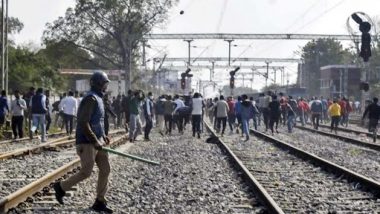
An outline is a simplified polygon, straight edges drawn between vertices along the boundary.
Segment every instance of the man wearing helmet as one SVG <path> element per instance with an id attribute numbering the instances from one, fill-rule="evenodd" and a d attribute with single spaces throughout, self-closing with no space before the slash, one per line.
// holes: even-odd
<path id="1" fill-rule="evenodd" d="M 79 155 L 81 163 L 81 168 L 79 172 L 64 181 L 55 183 L 54 185 L 55 195 L 58 202 L 63 204 L 63 197 L 65 196 L 65 192 L 73 186 L 87 178 L 91 175 L 95 162 L 99 169 L 97 188 L 97 196 L 92 209 L 99 212 L 102 211 L 108 213 L 112 213 L 112 210 L 107 207 L 105 198 L 105 194 L 107 190 L 108 182 L 108 178 L 110 171 L 110 166 L 107 152 L 102 150 L 102 141 L 109 145 L 109 141 L 104 132 L 104 116 L 105 112 L 102 97 L 107 88 L 109 81 L 107 75 L 103 72 L 94 72 L 90 80 L 91 90 L 84 97 L 80 104 L 77 115 L 76 142 L 77 154 Z"/>

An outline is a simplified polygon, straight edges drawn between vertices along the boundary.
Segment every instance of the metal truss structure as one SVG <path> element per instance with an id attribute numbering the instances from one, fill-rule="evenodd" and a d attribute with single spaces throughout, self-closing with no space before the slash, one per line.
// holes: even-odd
<path id="1" fill-rule="evenodd" d="M 201 39 L 206 40 L 220 39 L 221 40 L 314 40 L 324 38 L 330 38 L 338 40 L 352 41 L 352 36 L 348 35 L 340 34 L 238 34 L 216 33 L 200 33 L 196 34 L 148 34 L 144 36 L 144 40 L 184 40 L 188 41 Z"/>
<path id="2" fill-rule="evenodd" d="M 301 59 L 295 58 L 237 58 L 233 60 L 233 62 L 237 61 L 238 62 L 277 62 L 302 63 Z M 192 63 L 196 61 L 200 62 L 212 62 L 225 61 L 229 61 L 229 57 L 199 57 L 197 58 L 191 58 Z M 176 58 L 165 58 L 165 62 L 185 62 L 189 61 L 187 57 L 180 57 Z M 159 61 L 162 59 L 160 58 L 154 58 L 154 60 Z"/>

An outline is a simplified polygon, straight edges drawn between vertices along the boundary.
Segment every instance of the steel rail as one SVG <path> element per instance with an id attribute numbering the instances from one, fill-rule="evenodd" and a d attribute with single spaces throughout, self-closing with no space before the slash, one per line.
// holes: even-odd
<path id="1" fill-rule="evenodd" d="M 302 126 L 296 126 L 296 128 L 303 130 L 308 131 L 330 137 L 338 139 L 343 141 L 349 143 L 356 145 L 365 147 L 378 151 L 380 151 L 380 144 L 378 144 L 366 142 L 356 139 L 349 137 L 338 135 L 331 133 L 325 131 L 317 130 L 310 128 Z M 370 136 L 372 136 L 372 134 L 368 133 Z M 357 131 L 355 132 L 359 132 L 361 131 Z M 364 131 L 363 133 L 365 133 Z"/>
<path id="2" fill-rule="evenodd" d="M 222 150 L 226 152 L 226 154 L 230 157 L 234 164 L 238 167 L 241 172 L 243 172 L 245 179 L 249 184 L 252 188 L 256 196 L 261 203 L 268 209 L 268 213 L 279 214 L 283 214 L 284 212 L 273 199 L 265 189 L 249 171 L 242 162 L 225 143 L 219 138 L 217 136 L 215 132 L 205 120 L 204 122 L 205 126 L 207 130 L 211 133 L 211 135 L 217 139 L 218 145 Z"/>
<path id="3" fill-rule="evenodd" d="M 356 130 L 354 129 L 348 128 L 338 127 L 340 126 L 337 127 L 338 131 L 341 131 L 349 133 L 349 132 L 353 133 L 358 134 L 358 135 L 363 134 L 369 137 L 373 137 L 373 134 L 369 132 L 365 131 Z M 319 126 L 323 128 L 330 128 L 330 126 L 328 125 L 320 124 Z M 380 136 L 377 136 L 377 138 L 380 138 Z"/>
<path id="4" fill-rule="evenodd" d="M 19 143 L 24 141 L 31 140 L 29 137 L 25 137 L 23 138 L 18 139 L 14 139 L 4 140 L 0 141 L 0 145 L 11 143 L 15 143 L 13 142 Z M 64 132 L 57 132 L 59 133 L 54 133 L 46 135 L 46 136 L 51 137 L 58 135 L 64 134 Z M 33 139 L 36 139 L 37 137 L 38 136 L 34 136 Z"/>
<path id="5" fill-rule="evenodd" d="M 372 179 L 360 174 L 327 160 L 317 156 L 314 154 L 305 151 L 299 148 L 282 141 L 266 134 L 257 131 L 250 128 L 250 132 L 261 139 L 265 139 L 271 142 L 278 147 L 288 150 L 296 156 L 301 158 L 305 160 L 312 160 L 315 164 L 331 170 L 332 173 L 339 175 L 345 175 L 349 180 L 361 183 L 362 184 L 370 189 L 375 191 L 380 192 L 380 183 Z"/>
<path id="6" fill-rule="evenodd" d="M 21 156 L 46 149 L 47 150 L 61 146 L 70 145 L 74 143 L 75 139 L 68 140 L 62 141 L 62 139 L 57 139 L 50 142 L 40 144 L 40 145 L 17 149 L 15 150 L 0 154 L 0 161 L 3 160 L 7 159 Z M 125 130 L 123 129 L 117 129 L 119 130 L 114 130 L 109 133 L 110 134 L 116 134 L 121 132 L 125 132 Z"/>
<path id="7" fill-rule="evenodd" d="M 19 204 L 23 202 L 33 195 L 57 180 L 62 177 L 69 172 L 78 167 L 80 167 L 80 159 L 78 158 L 61 167 L 36 180 L 29 184 L 19 189 L 5 197 L 0 200 L 0 213 L 5 213 L 12 208 L 16 207 Z M 117 145 L 126 138 L 126 135 L 115 138 L 111 143 L 112 147 L 113 146 Z"/>

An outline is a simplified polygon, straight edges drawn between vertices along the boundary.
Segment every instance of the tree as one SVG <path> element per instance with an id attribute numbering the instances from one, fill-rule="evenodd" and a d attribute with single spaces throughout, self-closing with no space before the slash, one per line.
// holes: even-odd
<path id="1" fill-rule="evenodd" d="M 303 78 L 306 84 L 308 91 L 309 95 L 315 95 L 319 94 L 320 82 L 320 67 L 333 64 L 340 64 L 347 63 L 351 64 L 353 59 L 355 58 L 352 53 L 348 50 L 343 48 L 342 44 L 334 39 L 323 39 L 313 40 L 309 42 L 302 48 L 301 52 L 301 56 L 305 63 L 303 67 L 304 71 L 304 75 Z"/>
<path id="2" fill-rule="evenodd" d="M 23 29 L 24 25 L 18 18 L 14 17 L 8 17 L 9 21 L 8 22 L 8 33 L 10 34 L 14 34 L 18 33 Z M 2 15 L 1 10 L 1 6 L 0 9 L 0 16 Z M 0 29 L 2 29 L 2 26 L 0 21 Z"/>
<path id="3" fill-rule="evenodd" d="M 65 17 L 61 17 L 52 23 L 48 24 L 43 37 L 46 42 L 53 41 L 57 42 L 63 40 L 89 52 L 91 56 L 90 60 L 96 62 L 102 67 L 112 69 L 122 69 L 126 71 L 126 81 L 128 84 L 131 80 L 130 63 L 136 64 L 137 50 L 142 41 L 143 35 L 151 32 L 154 26 L 163 23 L 167 18 L 167 12 L 178 0 L 77 0 L 75 8 L 69 8 L 66 12 Z M 131 88 L 129 84 L 126 88 Z"/>
<path id="4" fill-rule="evenodd" d="M 9 90 L 12 91 L 16 89 L 23 91 L 26 91 L 29 87 L 34 86 L 41 86 L 48 89 L 61 89 L 66 88 L 66 83 L 63 77 L 59 75 L 54 67 L 50 63 L 50 62 L 44 55 L 30 51 L 27 47 L 17 47 L 17 48 L 10 46 L 9 51 L 9 65 L 11 69 L 11 72 L 9 72 Z"/>
<path id="5" fill-rule="evenodd" d="M 103 68 L 95 62 L 91 60 L 90 54 L 86 51 L 74 45 L 70 42 L 62 40 L 58 42 L 47 42 L 45 48 L 38 51 L 39 54 L 47 58 L 51 65 L 57 69 L 61 68 L 82 69 L 88 69 Z"/>

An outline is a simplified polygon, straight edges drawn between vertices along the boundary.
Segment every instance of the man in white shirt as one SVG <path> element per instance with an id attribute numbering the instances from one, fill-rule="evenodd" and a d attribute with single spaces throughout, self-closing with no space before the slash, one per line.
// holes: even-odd
<path id="1" fill-rule="evenodd" d="M 20 98 L 20 94 L 18 90 L 15 90 L 14 94 L 15 98 L 16 99 L 11 102 L 11 106 L 12 122 L 11 120 L 12 126 L 12 130 L 14 135 L 14 139 L 17 139 L 17 137 L 22 138 L 23 138 L 23 128 L 24 112 L 27 108 L 26 102 L 24 99 Z"/>
<path id="2" fill-rule="evenodd" d="M 59 107 L 63 112 L 64 116 L 65 127 L 66 131 L 67 134 L 71 135 L 73 130 L 73 124 L 74 118 L 77 112 L 78 106 L 78 104 L 77 99 L 74 98 L 74 94 L 72 91 L 68 91 L 68 96 L 61 100 Z"/>
<path id="3" fill-rule="evenodd" d="M 204 105 L 203 104 L 203 100 L 200 95 L 199 93 L 194 93 L 194 95 L 192 99 L 192 124 L 193 136 L 194 138 L 196 133 L 197 133 L 197 137 L 200 138 L 202 117 L 203 109 Z"/>

